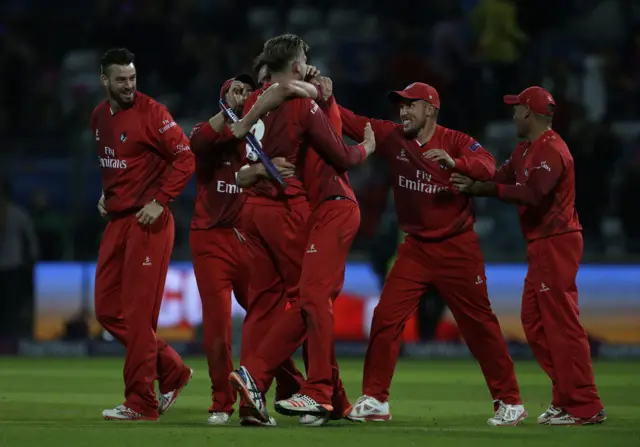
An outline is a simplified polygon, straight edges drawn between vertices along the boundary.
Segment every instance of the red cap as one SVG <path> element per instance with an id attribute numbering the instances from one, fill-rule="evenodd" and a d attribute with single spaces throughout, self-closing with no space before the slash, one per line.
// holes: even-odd
<path id="1" fill-rule="evenodd" d="M 549 92 L 543 88 L 538 86 L 533 86 L 525 89 L 518 95 L 508 95 L 504 96 L 504 103 L 511 105 L 525 105 L 532 111 L 535 113 L 548 116 L 552 116 L 554 112 L 555 100 Z"/>
<path id="2" fill-rule="evenodd" d="M 258 87 L 253 77 L 249 74 L 244 73 L 236 76 L 225 81 L 221 87 L 220 98 L 223 99 L 230 87 L 233 81 L 239 81 L 251 85 L 254 90 Z"/>
<path id="3" fill-rule="evenodd" d="M 393 102 L 400 102 L 404 99 L 413 101 L 418 100 L 423 100 L 433 105 L 435 108 L 440 109 L 440 100 L 439 95 L 436 89 L 430 85 L 423 83 L 417 82 L 409 85 L 402 91 L 391 91 L 388 95 L 389 100 Z"/>

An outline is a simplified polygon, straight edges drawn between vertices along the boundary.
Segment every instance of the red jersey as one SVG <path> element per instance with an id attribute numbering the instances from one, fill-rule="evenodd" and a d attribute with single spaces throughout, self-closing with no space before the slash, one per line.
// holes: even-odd
<path id="1" fill-rule="evenodd" d="M 225 125 L 223 133 L 217 133 L 210 125 L 208 121 L 195 125 L 190 136 L 192 150 L 195 154 L 196 166 L 196 186 L 197 192 L 193 217 L 191 223 L 191 229 L 208 229 L 216 227 L 228 228 L 237 227 L 241 209 L 244 202 L 244 196 L 241 188 L 237 186 L 236 181 L 237 174 L 243 164 L 238 149 L 239 142 Z"/>
<path id="2" fill-rule="evenodd" d="M 301 177 L 307 189 L 309 203 L 312 210 L 331 197 L 341 196 L 349 199 L 357 203 L 357 200 L 351 186 L 347 172 L 338 173 L 335 168 L 330 165 L 314 150 L 307 147 L 304 151 L 304 166 Z M 338 136 L 342 136 L 342 123 L 339 109 L 333 96 L 323 106 L 323 110 L 327 115 L 332 128 Z"/>
<path id="3" fill-rule="evenodd" d="M 529 241 L 570 232 L 582 230 L 575 207 L 575 185 L 574 160 L 564 140 L 554 130 L 548 130 L 533 142 L 521 142 L 510 157 L 499 169 L 492 180 L 497 183 L 498 197 L 506 202 L 518 204 L 518 211 L 521 227 L 525 237 Z"/>
<path id="4" fill-rule="evenodd" d="M 95 143 L 101 172 L 102 184 L 106 208 L 109 213 L 125 213 L 140 209 L 154 199 L 164 206 L 170 201 L 176 198 L 185 187 L 194 171 L 194 157 L 190 149 L 189 140 L 164 106 L 147 96 L 138 92 L 135 97 L 133 107 L 112 113 L 108 101 L 101 102 L 95 109 L 91 118 L 91 129 L 95 136 Z"/>
<path id="5" fill-rule="evenodd" d="M 340 107 L 344 133 L 351 138 L 358 140 L 362 138 L 365 125 L 370 122 L 375 133 L 377 145 L 376 153 L 382 156 L 388 163 L 392 178 L 396 211 L 401 229 L 405 232 L 424 240 L 441 240 L 473 229 L 475 218 L 471 198 L 456 191 L 450 183 L 451 170 L 441 167 L 439 163 L 422 158 L 425 152 L 432 149 L 444 149 L 457 163 L 453 171 L 461 173 L 477 180 L 490 180 L 495 171 L 495 162 L 491 154 L 470 136 L 438 125 L 430 141 L 421 146 L 416 140 L 408 140 L 404 135 L 402 125 L 389 121 L 372 119 L 356 115 L 349 110 Z"/>
<path id="6" fill-rule="evenodd" d="M 306 98 L 297 98 L 286 101 L 273 111 L 269 112 L 252 127 L 251 131 L 262 146 L 264 152 L 269 158 L 282 157 L 298 167 L 298 172 L 303 171 L 302 160 L 299 156 L 299 150 L 310 145 L 328 163 L 341 172 L 361 163 L 366 159 L 366 150 L 360 145 L 350 147 L 332 130 L 330 122 L 314 100 Z M 283 194 L 279 187 L 271 180 L 263 179 L 245 191 L 250 201 L 253 197 L 265 197 L 271 199 L 283 198 Z M 293 177 L 285 180 L 284 198 L 289 198 L 306 195 L 306 189 L 299 178 Z M 248 112 L 265 88 L 261 88 L 254 93 L 245 101 L 244 114 Z"/>

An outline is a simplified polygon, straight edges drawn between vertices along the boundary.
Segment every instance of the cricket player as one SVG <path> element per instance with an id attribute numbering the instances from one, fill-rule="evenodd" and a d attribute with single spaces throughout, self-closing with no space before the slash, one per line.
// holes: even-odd
<path id="1" fill-rule="evenodd" d="M 236 184 L 236 178 L 243 161 L 237 148 L 242 143 L 230 132 L 224 113 L 220 112 L 208 120 L 195 126 L 191 137 L 192 149 L 196 156 L 197 195 L 190 240 L 195 273 L 202 300 L 204 334 L 203 338 L 212 384 L 213 403 L 209 410 L 211 414 L 208 420 L 209 425 L 226 425 L 230 419 L 237 394 L 228 381 L 228 376 L 233 369 L 231 353 L 231 310 L 230 293 L 232 288 L 239 304 L 246 310 L 248 289 L 252 267 L 246 240 L 240 227 L 240 214 L 244 201 L 243 189 Z M 243 74 L 227 80 L 222 87 L 220 96 L 240 115 L 246 98 L 254 91 L 256 84 L 251 75 Z M 278 395 L 284 398 L 293 395 L 303 381 L 303 377 L 292 362 L 279 370 L 277 375 Z M 275 419 L 264 423 L 254 418 L 241 407 L 240 412 L 241 425 L 275 425 Z M 294 167 L 280 158 L 273 161 L 280 168 L 283 175 L 293 174 Z M 248 349 L 249 337 L 243 337 L 243 351 Z"/>
<path id="2" fill-rule="evenodd" d="M 390 386 L 399 353 L 401 336 L 406 321 L 416 312 L 421 298 L 429 288 L 434 287 L 446 302 L 458 325 L 469 349 L 479 363 L 493 400 L 495 414 L 487 423 L 496 426 L 519 424 L 528 415 L 522 404 L 512 361 L 497 318 L 492 311 L 487 291 L 484 263 L 478 237 L 473 228 L 475 219 L 471 199 L 453 189 L 450 179 L 451 173 L 461 173 L 478 180 L 490 180 L 495 172 L 494 158 L 478 142 L 466 134 L 437 125 L 440 102 L 439 94 L 431 85 L 415 82 L 401 91 L 390 92 L 388 98 L 399 107 L 401 124 L 359 116 L 341 107 L 344 134 L 356 139 L 362 138 L 366 123 L 371 122 L 378 144 L 377 153 L 385 159 L 391 172 L 396 211 L 400 227 L 408 235 L 398 250 L 397 259 L 388 275 L 373 317 L 364 369 L 362 396 L 355 404 L 350 417 L 364 421 L 385 421 L 391 419 L 388 399 Z"/>
<path id="3" fill-rule="evenodd" d="M 588 425 L 605 422 L 606 415 L 596 389 L 587 334 L 579 320 L 578 297 L 576 279 L 583 250 L 582 230 L 575 207 L 575 183 L 574 160 L 564 140 L 551 127 L 556 104 L 550 93 L 540 87 L 532 86 L 517 95 L 505 96 L 504 102 L 514 106 L 514 119 L 518 136 L 524 139 L 489 181 L 475 181 L 460 173 L 453 173 L 452 181 L 457 190 L 471 195 L 490 196 L 518 205 L 518 212 L 523 233 L 527 241 L 528 270 L 524 285 L 521 315 L 525 335 L 538 362 L 552 381 L 552 401 L 548 409 L 538 417 L 538 423 L 550 425 Z"/>
<path id="4" fill-rule="evenodd" d="M 301 305 L 304 299 L 320 302 L 336 299 L 342 288 L 346 259 L 360 222 L 359 209 L 346 172 L 339 173 L 319 156 L 317 152 L 305 147 L 299 156 L 304 158 L 301 176 L 305 183 L 312 212 L 307 225 L 308 239 L 307 250 L 303 262 L 300 286 L 300 298 L 295 300 L 261 344 L 258 354 L 263 360 L 263 370 L 255 369 L 255 377 L 264 378 L 260 381 L 270 382 L 270 375 L 280 360 L 296 350 L 304 340 L 304 354 L 308 349 L 306 325 Z M 232 125 L 232 129 L 237 136 L 245 135 L 253 124 L 271 110 L 276 108 L 289 97 L 317 98 L 333 129 L 340 136 L 342 127 L 339 109 L 333 97 L 318 97 L 322 85 L 331 80 L 315 76 L 312 81 L 315 86 L 294 80 L 274 84 L 264 92 L 240 123 Z M 276 409 L 283 414 L 300 416 L 300 424 L 310 426 L 320 426 L 332 419 L 348 418 L 351 408 L 339 375 L 339 369 L 331 343 L 332 386 L 330 402 L 333 408 L 329 410 L 315 404 L 310 408 L 312 398 L 301 393 L 296 394 L 290 399 L 276 402 Z M 305 366 L 310 366 L 309 358 L 305 355 Z M 237 386 L 243 387 L 241 382 L 236 382 Z M 322 246 L 322 253 L 316 248 Z M 275 356 L 275 350 L 281 353 Z"/>
<path id="5" fill-rule="evenodd" d="M 228 424 L 237 395 L 226 379 L 233 368 L 231 348 L 231 290 L 239 303 L 245 310 L 250 270 L 250 263 L 242 234 L 238 228 L 240 211 L 244 200 L 241 188 L 237 187 L 235 178 L 242 163 L 237 151 L 237 140 L 231 135 L 224 133 L 225 119 L 223 112 L 219 112 L 208 120 L 198 124 L 193 128 L 190 139 L 196 162 L 196 184 L 197 192 L 193 217 L 191 222 L 190 241 L 194 271 L 202 303 L 203 317 L 203 344 L 207 359 L 212 390 L 212 404 L 208 410 L 211 414 L 207 422 L 212 425 Z M 221 95 L 234 110 L 241 109 L 247 96 L 255 89 L 255 82 L 250 75 L 240 75 L 226 81 L 222 86 Z"/>
<path id="6" fill-rule="evenodd" d="M 164 340 L 158 339 L 155 332 L 174 238 L 174 220 L 168 205 L 184 188 L 194 171 L 194 159 L 188 139 L 164 106 L 136 90 L 137 79 L 133 53 L 121 48 L 108 50 L 101 59 L 101 81 L 108 98 L 96 107 L 91 118 L 91 130 L 94 135 L 103 188 L 103 194 L 98 203 L 99 212 L 109 219 L 100 247 L 95 280 L 95 309 L 98 322 L 127 348 L 124 369 L 125 403 L 115 408 L 103 411 L 103 418 L 117 420 L 155 420 L 171 407 L 192 376 L 192 370 L 184 365 L 181 358 Z M 156 399 L 154 383 L 159 380 L 160 400 Z"/>
<path id="7" fill-rule="evenodd" d="M 300 392 L 289 399 L 276 402 L 276 410 L 301 415 L 308 413 L 330 414 L 333 410 L 332 399 L 337 368 L 333 347 L 332 295 L 341 288 L 340 269 L 335 274 L 336 266 L 342 265 L 342 275 L 347 252 L 359 224 L 359 213 L 356 202 L 348 198 L 350 187 L 337 175 L 362 162 L 376 148 L 370 131 L 362 145 L 348 147 L 332 129 L 328 119 L 315 102 L 307 98 L 297 98 L 289 101 L 257 121 L 253 128 L 254 135 L 264 141 L 263 147 L 269 156 L 285 156 L 293 164 L 304 166 L 305 174 L 312 177 L 317 174 L 316 167 L 322 169 L 321 164 L 312 163 L 307 171 L 304 148 L 309 145 L 335 169 L 334 175 L 322 179 L 318 187 L 334 188 L 333 192 L 321 191 L 314 198 L 314 192 L 309 191 L 310 197 L 327 203 L 311 203 L 319 207 L 313 210 L 313 220 L 309 222 L 310 234 L 301 229 L 301 242 L 306 245 L 306 253 L 297 253 L 303 261 L 299 293 L 295 289 L 286 296 L 292 306 L 265 337 L 258 351 L 242 362 L 243 366 L 229 377 L 232 383 L 256 409 L 256 416 L 263 420 L 268 420 L 263 394 L 268 388 L 271 381 L 270 372 L 295 351 L 306 335 L 308 351 L 308 377 Z M 296 35 L 282 35 L 269 40 L 264 46 L 264 57 L 273 83 L 279 83 L 294 80 L 301 81 L 305 78 L 307 45 Z M 336 254 L 335 261 L 318 256 L 318 246 L 325 246 L 328 253 Z M 290 314 L 301 323 L 294 326 L 282 323 Z M 298 177 L 287 182 L 307 191 Z M 252 104 L 250 97 L 245 107 L 247 117 Z M 251 376 L 253 372 L 260 373 L 257 384 Z M 260 187 L 259 181 L 254 188 Z"/>

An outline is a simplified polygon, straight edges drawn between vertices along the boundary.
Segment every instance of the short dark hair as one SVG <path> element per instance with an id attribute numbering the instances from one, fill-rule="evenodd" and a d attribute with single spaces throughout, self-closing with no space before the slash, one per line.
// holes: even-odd
<path id="1" fill-rule="evenodd" d="M 264 58 L 264 53 L 259 54 L 254 60 L 253 65 L 253 70 L 255 75 L 258 76 L 261 68 L 265 65 L 266 65 L 266 62 Z"/>
<path id="2" fill-rule="evenodd" d="M 309 46 L 298 36 L 293 34 L 284 34 L 272 38 L 267 41 L 264 46 L 263 53 L 264 60 L 270 72 L 280 72 L 291 62 L 301 55 L 301 53 L 306 55 L 309 50 Z"/>
<path id="3" fill-rule="evenodd" d="M 105 74 L 108 67 L 112 65 L 128 65 L 134 63 L 135 59 L 135 55 L 126 48 L 111 48 L 105 52 L 101 58 L 101 73 Z"/>

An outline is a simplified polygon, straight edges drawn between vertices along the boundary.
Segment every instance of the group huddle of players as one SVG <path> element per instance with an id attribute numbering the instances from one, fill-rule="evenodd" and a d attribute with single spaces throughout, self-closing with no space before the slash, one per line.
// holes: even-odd
<path id="1" fill-rule="evenodd" d="M 550 93 L 536 86 L 504 99 L 514 107 L 514 122 L 521 141 L 509 159 L 496 170 L 494 157 L 469 135 L 436 124 L 441 103 L 436 89 L 419 81 L 386 96 L 398 106 L 400 123 L 359 116 L 336 103 L 332 82 L 307 63 L 308 45 L 298 36 L 286 34 L 267 40 L 256 64 L 257 83 L 252 75 L 237 75 L 224 83 L 219 94 L 242 119 L 232 124 L 222 112 L 195 126 L 188 139 L 164 106 L 136 90 L 134 55 L 125 49 L 108 50 L 102 58 L 101 79 L 108 99 L 96 107 L 91 119 L 104 189 L 97 208 L 108 221 L 100 248 L 95 285 L 95 306 L 98 322 L 127 347 L 124 369 L 125 403 L 102 413 L 106 420 L 155 420 L 172 406 L 194 373 L 171 347 L 155 333 L 174 236 L 174 221 L 168 205 L 184 188 L 195 171 L 197 190 L 190 239 L 194 270 L 202 302 L 205 349 L 212 386 L 209 425 L 229 424 L 238 393 L 241 425 L 275 426 L 264 397 L 275 378 L 275 411 L 298 418 L 301 425 L 320 426 L 335 418 L 356 421 L 390 421 L 389 390 L 399 353 L 402 330 L 428 288 L 435 287 L 449 307 L 472 354 L 479 363 L 494 403 L 490 426 L 515 426 L 527 417 L 510 355 L 488 297 L 483 257 L 474 227 L 473 195 L 491 196 L 517 205 L 530 263 L 522 298 L 522 322 L 531 350 L 553 383 L 551 405 L 537 419 L 544 425 L 582 425 L 600 423 L 607 419 L 595 385 L 587 337 L 578 317 L 576 279 L 583 248 L 581 229 L 574 207 L 574 161 L 563 139 L 551 129 L 555 103 Z M 347 257 L 360 223 L 359 208 L 346 171 L 362 163 L 374 152 L 389 164 L 400 228 L 408 235 L 387 278 L 373 318 L 363 374 L 362 396 L 352 405 L 346 396 L 335 355 L 332 307 L 342 288 Z M 240 367 L 234 370 L 231 351 L 231 291 L 245 310 Z M 284 180 L 284 185 L 275 181 L 243 138 L 251 132 Z M 306 377 L 298 370 L 291 357 L 302 346 Z M 343 141 L 343 134 L 362 143 L 350 146 Z M 159 397 L 153 389 L 156 379 L 159 383 Z"/>

